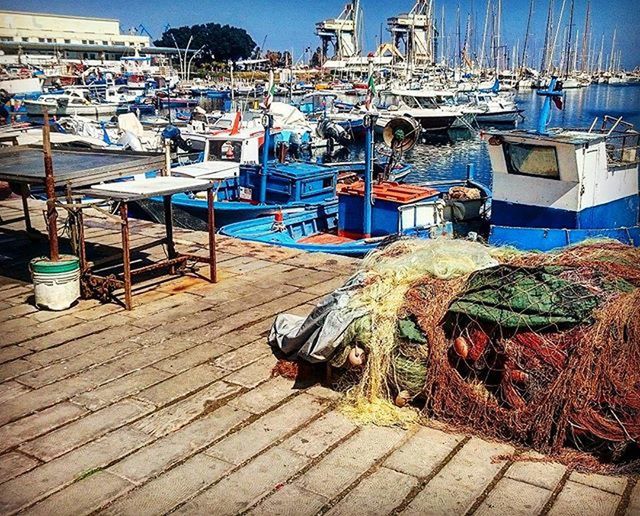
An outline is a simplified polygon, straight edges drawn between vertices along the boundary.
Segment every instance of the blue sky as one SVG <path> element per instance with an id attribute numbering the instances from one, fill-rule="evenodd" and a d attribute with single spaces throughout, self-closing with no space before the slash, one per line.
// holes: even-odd
<path id="1" fill-rule="evenodd" d="M 0 0 L 0 7 L 10 9 L 119 18 L 123 29 L 143 24 L 154 37 L 159 37 L 167 23 L 174 27 L 212 21 L 246 28 L 260 46 L 266 35 L 266 47 L 274 49 L 293 49 L 297 58 L 306 46 L 316 47 L 319 41 L 314 35 L 314 22 L 338 15 L 347 0 L 199 0 L 188 2 L 173 0 L 138 1 L 132 0 L 83 0 L 79 1 L 45 0 Z M 600 42 L 601 33 L 605 32 L 605 51 L 610 47 L 613 27 L 618 27 L 617 41 L 623 52 L 623 63 L 630 68 L 640 65 L 640 54 L 637 50 L 640 45 L 640 0 L 591 0 L 594 37 Z M 380 30 L 380 23 L 386 23 L 387 17 L 410 9 L 413 0 L 361 0 L 365 13 L 366 46 L 368 50 L 374 49 Z M 508 44 L 522 38 L 525 31 L 529 0 L 503 0 L 503 20 L 504 36 Z M 471 9 L 476 10 L 478 31 L 481 35 L 486 0 L 436 0 L 437 13 L 445 6 L 447 30 L 452 36 L 455 29 L 456 9 L 459 4 L 463 20 Z M 534 48 L 542 48 L 548 0 L 535 0 L 534 17 L 531 30 Z M 575 25 L 582 32 L 586 0 L 576 0 Z M 564 24 L 568 24 L 568 7 L 571 0 L 567 0 Z M 563 0 L 555 0 L 557 13 Z M 389 36 L 384 29 L 384 38 Z"/>

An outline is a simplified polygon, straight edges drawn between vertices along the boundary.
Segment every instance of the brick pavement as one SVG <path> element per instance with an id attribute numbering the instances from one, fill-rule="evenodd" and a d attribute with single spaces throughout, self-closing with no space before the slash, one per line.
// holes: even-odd
<path id="1" fill-rule="evenodd" d="M 496 460 L 497 456 L 514 451 L 509 445 L 443 431 L 438 427 L 419 426 L 406 430 L 355 425 L 336 410 L 338 395 L 318 385 L 296 389 L 290 381 L 269 375 L 275 361 L 264 341 L 274 315 L 284 310 L 306 314 L 314 301 L 337 286 L 357 267 L 355 261 L 326 255 L 312 255 L 225 239 L 220 240 L 220 283 L 214 285 L 187 277 L 139 288 L 130 314 L 111 304 L 83 301 L 64 313 L 36 311 L 29 302 L 32 290 L 24 278 L 25 260 L 36 252 L 20 231 L 0 232 L 0 428 L 0 513 L 5 514 L 162 514 L 172 512 L 194 514 L 461 514 L 546 514 L 613 515 L 640 514 L 640 484 L 633 478 L 577 474 L 556 463 Z M 153 224 L 135 223 L 138 244 L 159 232 Z M 197 249 L 204 235 L 181 230 L 176 233 L 181 242 Z M 0 217 L 17 216 L 18 202 L 2 201 Z M 93 239 L 116 242 L 112 234 L 97 223 Z M 34 222 L 41 226 L 42 220 L 34 211 Z"/>

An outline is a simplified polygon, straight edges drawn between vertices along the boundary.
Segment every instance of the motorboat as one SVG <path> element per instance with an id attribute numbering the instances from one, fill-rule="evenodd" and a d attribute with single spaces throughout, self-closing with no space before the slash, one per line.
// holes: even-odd
<path id="1" fill-rule="evenodd" d="M 423 131 L 430 132 L 445 132 L 451 129 L 470 129 L 475 120 L 475 114 L 470 112 L 465 113 L 461 106 L 457 105 L 455 101 L 455 94 L 449 91 L 433 90 L 392 90 L 384 97 L 384 104 L 387 110 L 380 110 L 375 128 L 381 132 L 391 119 L 399 117 L 412 118 L 419 123 Z"/>
<path id="2" fill-rule="evenodd" d="M 502 94 L 490 92 L 472 92 L 467 94 L 463 97 L 466 102 L 462 108 L 464 112 L 470 112 L 475 114 L 475 118 L 478 124 L 515 124 L 524 118 L 522 114 L 524 110 L 518 108 L 515 98 L 512 94 Z"/>
<path id="3" fill-rule="evenodd" d="M 72 90 L 65 90 L 61 93 L 40 95 L 37 100 L 25 100 L 24 105 L 27 113 L 32 116 L 41 116 L 45 110 L 52 116 L 69 116 L 73 115 L 88 116 L 110 115 L 115 114 L 118 107 L 118 103 L 112 102 L 98 102 L 90 98 L 88 90 L 74 89 Z"/>

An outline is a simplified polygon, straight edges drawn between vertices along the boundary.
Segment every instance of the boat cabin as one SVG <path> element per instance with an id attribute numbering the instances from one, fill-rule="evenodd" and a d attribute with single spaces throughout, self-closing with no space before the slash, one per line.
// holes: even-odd
<path id="1" fill-rule="evenodd" d="M 433 202 L 439 199 L 440 193 L 437 189 L 416 185 L 402 184 L 391 182 L 382 182 L 373 184 L 372 191 L 373 200 L 371 214 L 371 235 L 365 235 L 363 215 L 365 200 L 364 181 L 359 181 L 354 183 L 340 185 L 339 189 L 338 216 L 338 236 L 353 239 L 359 239 L 365 237 L 378 237 L 401 233 L 407 229 L 419 227 L 432 227 L 442 223 L 444 203 Z"/>
<path id="2" fill-rule="evenodd" d="M 253 134 L 238 133 L 234 135 L 224 134 L 213 135 L 191 134 L 184 134 L 183 138 L 191 140 L 191 149 L 189 153 L 179 157 L 179 166 L 172 168 L 172 174 L 205 179 L 224 179 L 238 176 L 241 164 L 250 165 L 259 163 L 260 149 L 263 138 L 263 133 Z"/>
<path id="3" fill-rule="evenodd" d="M 638 144 L 639 134 L 632 125 L 618 120 L 610 127 L 612 119 L 607 118 L 600 131 L 594 130 L 595 122 L 589 131 L 559 130 L 549 131 L 545 134 L 520 130 L 490 133 L 487 137 L 493 175 L 492 230 L 490 239 L 492 243 L 514 245 L 522 248 L 546 250 L 586 238 L 601 236 L 617 237 L 608 230 L 637 227 L 639 210 L 638 181 Z M 526 228 L 540 232 L 526 232 Z"/>
<path id="4" fill-rule="evenodd" d="M 265 203 L 270 204 L 284 205 L 291 204 L 317 204 L 335 198 L 339 169 L 331 166 L 305 162 L 294 162 L 288 163 L 270 162 L 268 168 Z M 238 181 L 240 199 L 255 203 L 259 203 L 259 194 L 262 171 L 261 167 L 253 166 L 241 166 Z"/>

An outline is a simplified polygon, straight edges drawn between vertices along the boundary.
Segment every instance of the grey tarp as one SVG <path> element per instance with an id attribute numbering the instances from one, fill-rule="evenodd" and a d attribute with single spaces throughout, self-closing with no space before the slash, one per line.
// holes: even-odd
<path id="1" fill-rule="evenodd" d="M 325 297 L 307 317 L 298 316 L 289 314 L 278 314 L 269 335 L 269 344 L 279 349 L 290 358 L 300 358 L 314 363 L 328 361 L 335 350 L 340 344 L 346 330 L 354 320 L 364 315 L 367 310 L 349 308 L 349 302 L 362 285 L 363 275 L 358 273 L 349 279 L 345 285 Z"/>

